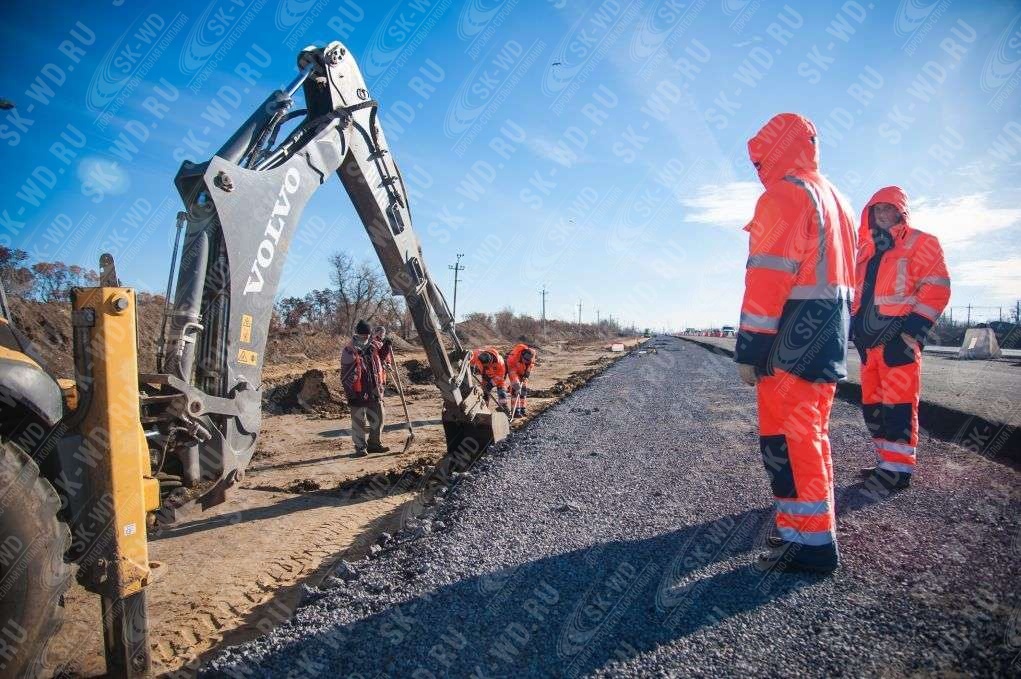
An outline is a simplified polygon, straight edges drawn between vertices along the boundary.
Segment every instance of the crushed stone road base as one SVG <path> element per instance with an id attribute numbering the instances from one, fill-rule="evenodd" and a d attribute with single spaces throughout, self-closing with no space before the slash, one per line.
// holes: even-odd
<path id="1" fill-rule="evenodd" d="M 738 384 L 731 360 L 674 338 L 655 338 L 659 353 L 629 356 L 499 446 L 473 469 L 424 517 L 410 521 L 374 559 L 357 563 L 308 595 L 293 619 L 257 641 L 226 650 L 205 669 L 206 676 L 646 676 L 652 674 L 842 676 L 954 673 L 1006 676 L 1021 672 L 1021 589 L 1016 585 L 1021 559 L 1021 473 L 951 443 L 922 437 L 919 473 L 911 489 L 883 499 L 863 487 L 856 470 L 872 461 L 871 445 L 856 407 L 837 400 L 831 426 L 837 484 L 838 530 L 843 567 L 833 578 L 760 574 L 750 566 L 771 517 L 769 488 L 758 451 L 753 391 Z"/>

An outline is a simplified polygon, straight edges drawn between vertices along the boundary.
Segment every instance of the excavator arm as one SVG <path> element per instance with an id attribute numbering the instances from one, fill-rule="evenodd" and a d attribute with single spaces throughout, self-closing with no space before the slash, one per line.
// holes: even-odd
<path id="1" fill-rule="evenodd" d="M 223 500 L 223 491 L 241 477 L 255 449 L 261 423 L 262 369 L 275 296 L 288 249 L 303 209 L 315 191 L 337 173 L 369 236 L 393 292 L 406 300 L 443 399 L 443 420 L 449 451 L 471 456 L 508 433 L 505 415 L 489 410 L 469 371 L 467 352 L 457 337 L 445 299 L 430 275 L 413 228 L 407 190 L 380 125 L 377 102 L 371 98 L 355 59 L 339 41 L 322 48 L 308 47 L 298 55 L 299 76 L 286 88 L 273 92 L 211 159 L 199 165 L 185 161 L 174 180 L 186 207 L 178 219 L 185 236 L 174 294 L 168 294 L 168 309 L 157 362 L 157 374 L 141 375 L 143 416 L 151 446 L 180 460 L 185 486 L 215 480 L 213 488 L 204 495 L 204 507 Z M 293 96 L 302 88 L 307 108 L 293 111 Z M 278 144 L 277 136 L 295 118 L 303 118 Z"/>

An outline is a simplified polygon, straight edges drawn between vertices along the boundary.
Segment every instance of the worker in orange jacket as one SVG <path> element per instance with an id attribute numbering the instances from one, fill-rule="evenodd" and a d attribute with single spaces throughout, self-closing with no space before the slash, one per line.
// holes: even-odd
<path id="1" fill-rule="evenodd" d="M 877 465 L 863 470 L 873 483 L 888 490 L 908 488 L 915 468 L 918 437 L 921 353 L 929 331 L 949 301 L 950 281 L 941 246 L 936 236 L 915 229 L 910 223 L 907 196 L 900 187 L 890 186 L 878 190 L 862 211 L 856 267 L 856 291 L 853 312 L 852 337 L 862 361 L 861 376 L 863 416 L 874 441 Z"/>
<path id="2" fill-rule="evenodd" d="M 510 385 L 510 398 L 515 404 L 513 417 L 523 417 L 526 411 L 527 393 L 527 382 L 537 354 L 536 350 L 523 343 L 518 343 L 508 354 L 506 360 L 506 367 Z"/>
<path id="3" fill-rule="evenodd" d="M 828 428 L 835 383 L 846 376 L 846 353 L 853 285 L 856 229 L 851 212 L 842 196 L 819 171 L 817 131 L 813 123 L 800 115 L 785 113 L 773 117 L 748 143 L 749 155 L 766 190 L 758 200 L 752 221 L 747 225 L 749 245 L 744 294 L 735 354 L 741 380 L 756 387 L 760 435 L 760 448 L 776 504 L 775 529 L 768 552 L 759 556 L 755 565 L 762 570 L 804 570 L 829 573 L 839 567 L 833 498 L 833 477 Z"/>
<path id="4" fill-rule="evenodd" d="M 485 399 L 489 401 L 494 390 L 496 391 L 496 401 L 498 406 L 506 412 L 508 408 L 507 392 L 505 387 L 506 369 L 504 360 L 499 351 L 492 347 L 473 350 L 470 363 L 471 367 L 481 378 Z"/>

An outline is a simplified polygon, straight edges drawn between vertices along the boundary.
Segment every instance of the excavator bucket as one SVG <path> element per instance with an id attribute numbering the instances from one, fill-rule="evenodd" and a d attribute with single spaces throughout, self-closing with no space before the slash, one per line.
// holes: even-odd
<path id="1" fill-rule="evenodd" d="M 443 423 L 448 455 L 463 463 L 468 463 L 487 449 L 490 445 L 507 437 L 510 431 L 509 420 L 504 413 L 497 411 L 478 415 L 474 420 L 469 422 L 459 417 L 460 413 L 450 413 L 445 407 L 443 419 Z"/>

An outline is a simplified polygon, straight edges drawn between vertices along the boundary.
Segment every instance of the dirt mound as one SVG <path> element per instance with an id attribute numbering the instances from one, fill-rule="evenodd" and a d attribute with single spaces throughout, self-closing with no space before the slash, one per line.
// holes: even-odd
<path id="1" fill-rule="evenodd" d="M 429 364 L 417 359 L 412 359 L 402 362 L 407 372 L 408 379 L 411 383 L 420 385 L 433 384 L 433 374 Z"/>
<path id="2" fill-rule="evenodd" d="M 32 348 L 42 361 L 57 377 L 73 378 L 73 359 L 71 351 L 72 331 L 70 319 L 71 302 L 39 302 L 10 296 L 9 301 L 15 326 L 32 344 Z M 163 308 L 163 297 L 144 293 L 137 293 L 138 352 L 139 370 L 143 372 L 155 372 L 156 348 Z"/>
<path id="3" fill-rule="evenodd" d="M 337 416 L 350 412 L 345 402 L 341 399 L 335 399 L 326 383 L 326 375 L 320 369 L 308 370 L 299 378 L 288 381 L 267 390 L 263 397 L 263 411 L 275 414 L 298 413 L 321 414 Z"/>

